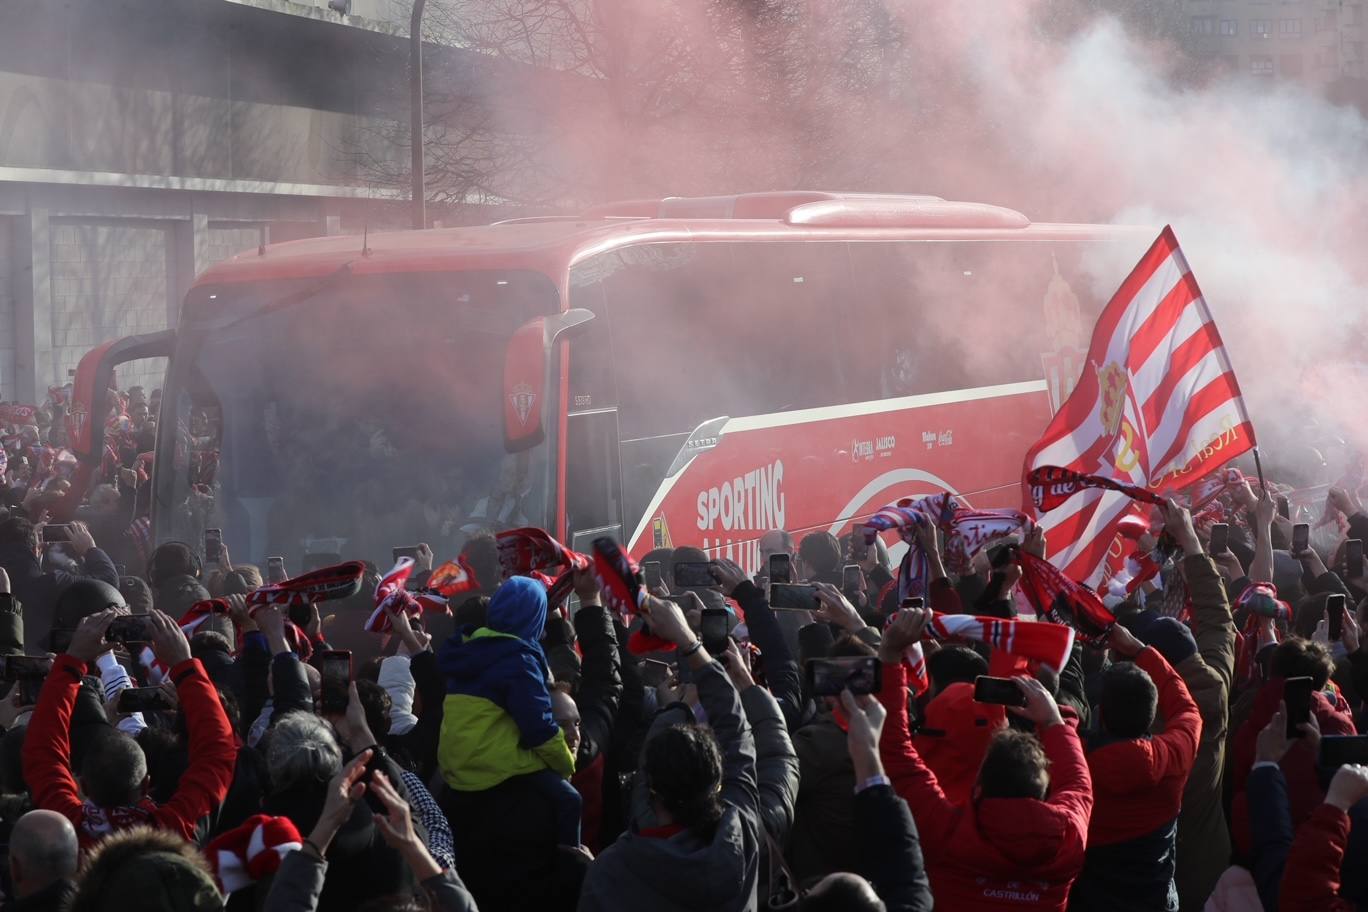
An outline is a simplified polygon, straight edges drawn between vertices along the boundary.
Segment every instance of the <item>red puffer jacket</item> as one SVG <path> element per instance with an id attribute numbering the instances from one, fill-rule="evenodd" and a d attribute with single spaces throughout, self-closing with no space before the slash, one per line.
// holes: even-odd
<path id="1" fill-rule="evenodd" d="M 1158 717 L 1164 721 L 1163 731 L 1150 737 L 1116 741 L 1087 752 L 1096 803 L 1089 827 L 1089 846 L 1109 845 L 1143 836 L 1177 817 L 1182 804 L 1182 794 L 1196 755 L 1202 727 L 1200 712 L 1181 677 L 1152 646 L 1137 654 L 1135 664 L 1149 674 L 1158 692 Z"/>
<path id="2" fill-rule="evenodd" d="M 69 733 L 71 718 L 86 666 L 81 660 L 65 654 L 57 656 L 42 689 L 25 739 L 22 753 L 24 777 L 32 792 L 35 807 L 58 812 L 72 821 L 83 848 L 94 844 L 109 830 L 131 823 L 142 823 L 169 830 L 194 843 L 199 820 L 220 807 L 232 783 L 237 755 L 235 739 L 216 690 L 199 661 L 192 658 L 170 668 L 169 677 L 175 684 L 188 729 L 189 763 L 168 803 L 158 806 L 146 799 L 136 808 L 100 809 L 84 804 L 71 769 Z"/>
<path id="3" fill-rule="evenodd" d="M 1338 895 L 1341 866 L 1350 831 L 1350 818 L 1342 809 L 1328 804 L 1321 804 L 1315 808 L 1298 830 L 1285 864 L 1279 899 L 1279 909 L 1283 912 L 1351 912 L 1355 907 L 1352 902 Z"/>
<path id="4" fill-rule="evenodd" d="M 956 910 L 1065 910 L 1071 884 L 1083 866 L 1089 817 L 1093 802 L 1090 776 L 1079 738 L 1070 724 L 1053 725 L 1041 734 L 1041 743 L 1050 762 L 1051 787 L 1048 799 L 983 799 L 958 803 L 950 801 L 913 747 L 908 728 L 905 666 L 885 666 L 884 674 L 894 676 L 895 689 L 887 679 L 880 697 L 888 713 L 880 745 L 883 763 L 897 793 L 907 802 L 917 823 L 936 906 Z"/>

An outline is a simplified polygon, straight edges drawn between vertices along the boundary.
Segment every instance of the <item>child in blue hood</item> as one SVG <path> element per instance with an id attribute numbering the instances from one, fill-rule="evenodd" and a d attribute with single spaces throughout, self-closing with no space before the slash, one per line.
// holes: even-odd
<path id="1" fill-rule="evenodd" d="M 528 577 L 513 577 L 501 585 L 490 601 L 484 627 L 463 627 L 444 644 L 437 659 L 448 684 L 438 754 L 443 777 L 452 790 L 482 791 L 519 776 L 546 796 L 556 809 L 558 843 L 576 847 L 580 842 L 581 797 L 568 780 L 574 769 L 574 758 L 553 716 L 548 686 L 550 669 L 539 642 L 547 618 L 547 588 Z"/>

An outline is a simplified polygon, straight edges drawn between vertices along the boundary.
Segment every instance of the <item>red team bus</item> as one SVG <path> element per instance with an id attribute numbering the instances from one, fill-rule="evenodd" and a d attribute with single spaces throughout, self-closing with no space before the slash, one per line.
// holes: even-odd
<path id="1" fill-rule="evenodd" d="M 841 531 L 894 498 L 948 489 L 975 506 L 1019 506 L 1021 459 L 1077 376 L 1094 317 L 1154 233 L 1093 225 L 1035 224 L 1013 210 L 923 196 L 788 192 L 621 202 L 577 216 L 517 219 L 487 226 L 300 240 L 243 253 L 206 271 L 189 291 L 176 330 L 106 343 L 88 354 L 77 371 L 72 447 L 88 470 L 102 454 L 104 395 L 118 363 L 167 357 L 151 503 L 155 539 L 198 542 L 204 527 L 219 527 L 239 559 L 283 555 L 294 572 L 313 551 L 389 562 L 390 548 L 425 540 L 449 557 L 476 531 L 537 524 L 580 551 L 603 533 L 625 540 L 637 557 L 654 547 L 694 544 L 755 569 L 758 538 L 770 528 Z"/>

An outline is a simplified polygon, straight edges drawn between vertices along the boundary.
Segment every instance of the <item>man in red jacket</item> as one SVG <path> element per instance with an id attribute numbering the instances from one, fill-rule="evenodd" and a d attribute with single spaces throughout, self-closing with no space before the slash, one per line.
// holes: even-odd
<path id="1" fill-rule="evenodd" d="M 119 611 L 113 608 L 83 618 L 72 637 L 68 652 L 57 657 L 41 691 L 23 746 L 23 771 L 37 808 L 55 811 L 70 819 L 85 849 L 112 832 L 141 824 L 170 830 L 193 843 L 200 820 L 220 806 L 232 782 L 237 752 L 232 731 L 216 690 L 199 661 L 191 657 L 189 644 L 177 623 L 162 612 L 147 614 L 155 656 L 169 668 L 169 678 L 176 686 L 189 737 L 189 762 L 171 799 L 160 807 L 147 797 L 149 782 L 146 760 L 136 741 L 112 729 L 89 748 L 81 773 L 80 788 L 70 766 L 70 723 L 84 673 L 99 655 L 110 651 L 104 635 Z"/>
<path id="2" fill-rule="evenodd" d="M 1088 831 L 1087 860 L 1070 899 L 1070 909 L 1136 910 L 1178 912 L 1178 897 L 1174 879 L 1177 825 L 1184 787 L 1196 758 L 1202 727 L 1200 712 L 1181 677 L 1154 647 L 1147 647 L 1120 625 L 1114 626 L 1109 643 L 1114 658 L 1121 658 L 1104 673 L 1100 703 L 1101 730 L 1090 737 L 1087 756 L 1096 801 Z M 1157 712 L 1163 730 L 1151 735 Z"/>
<path id="3" fill-rule="evenodd" d="M 1083 865 L 1088 822 L 1093 803 L 1091 781 L 1079 738 L 1073 728 L 1065 723 L 1050 693 L 1035 678 L 1017 678 L 1028 705 L 1012 712 L 1034 723 L 1038 736 L 1010 729 L 996 734 L 989 746 L 970 799 L 959 803 L 949 800 L 914 748 L 909 734 L 906 694 L 907 672 L 901 661 L 902 651 L 921 636 L 930 612 L 906 608 L 886 631 L 879 651 L 886 678 L 880 697 L 888 713 L 880 746 L 881 758 L 894 790 L 909 804 L 920 833 L 931 887 L 938 907 L 959 910 L 1065 910 L 1071 885 Z"/>

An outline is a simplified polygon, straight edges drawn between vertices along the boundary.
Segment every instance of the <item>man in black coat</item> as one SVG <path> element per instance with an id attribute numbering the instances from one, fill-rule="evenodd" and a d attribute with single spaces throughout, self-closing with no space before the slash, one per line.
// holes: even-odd
<path id="1" fill-rule="evenodd" d="M 14 597 L 25 607 L 25 646 L 28 654 L 38 654 L 50 651 L 48 635 L 53 623 L 58 597 L 69 584 L 80 578 L 93 578 L 117 587 L 119 582 L 117 571 L 109 556 L 97 546 L 85 524 L 78 522 L 70 524 L 70 546 L 82 564 L 83 574 L 75 574 L 59 569 L 44 571 L 40 561 L 43 552 L 40 530 L 27 517 L 12 515 L 0 523 L 0 566 L 8 572 Z"/>

